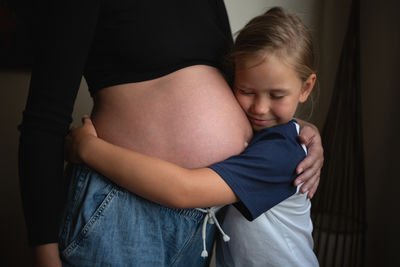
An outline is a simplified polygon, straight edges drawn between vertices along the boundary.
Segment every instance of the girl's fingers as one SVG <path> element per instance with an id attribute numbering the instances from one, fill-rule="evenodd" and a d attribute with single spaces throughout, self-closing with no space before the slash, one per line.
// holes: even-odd
<path id="1" fill-rule="evenodd" d="M 86 130 L 85 131 L 85 133 L 93 135 L 97 137 L 97 133 L 92 121 L 91 122 L 91 118 L 87 115 L 84 115 L 82 118 L 82 124 L 83 122 L 82 129 Z"/>
<path id="2" fill-rule="evenodd" d="M 91 124 L 91 120 L 89 116 L 88 115 L 84 115 L 81 120 L 83 124 L 88 123 L 90 122 Z"/>

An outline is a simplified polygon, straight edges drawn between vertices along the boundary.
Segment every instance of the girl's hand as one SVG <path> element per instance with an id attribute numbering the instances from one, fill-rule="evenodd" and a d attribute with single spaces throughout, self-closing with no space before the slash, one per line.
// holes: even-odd
<path id="1" fill-rule="evenodd" d="M 69 133 L 65 138 L 64 151 L 64 159 L 72 163 L 82 163 L 81 156 L 81 152 L 87 141 L 91 138 L 97 138 L 97 133 L 93 125 L 91 119 L 87 116 L 82 117 L 82 126 L 78 127 L 72 127 Z"/>
<path id="2" fill-rule="evenodd" d="M 299 120 L 298 120 L 301 127 L 300 132 L 299 139 L 301 143 L 306 145 L 308 152 L 307 157 L 297 166 L 296 171 L 299 176 L 295 179 L 294 183 L 296 186 L 301 183 L 304 182 L 300 189 L 300 192 L 304 193 L 308 191 L 307 197 L 311 199 L 315 193 L 317 189 L 320 179 L 320 174 L 324 159 L 323 152 L 321 137 L 317 128 L 317 127 L 309 123 Z"/>

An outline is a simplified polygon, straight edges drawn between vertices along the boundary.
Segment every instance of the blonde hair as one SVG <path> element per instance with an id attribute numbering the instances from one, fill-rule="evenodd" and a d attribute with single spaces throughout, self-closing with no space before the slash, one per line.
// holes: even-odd
<path id="1" fill-rule="evenodd" d="M 256 17 L 249 21 L 239 32 L 232 48 L 227 58 L 227 65 L 231 83 L 233 82 L 235 65 L 239 62 L 243 61 L 250 57 L 258 56 L 263 57 L 271 53 L 279 56 L 285 63 L 290 64 L 303 82 L 307 80 L 311 74 L 315 74 L 313 43 L 311 34 L 308 29 L 296 15 L 288 13 L 279 7 L 274 7 L 263 14 Z"/>

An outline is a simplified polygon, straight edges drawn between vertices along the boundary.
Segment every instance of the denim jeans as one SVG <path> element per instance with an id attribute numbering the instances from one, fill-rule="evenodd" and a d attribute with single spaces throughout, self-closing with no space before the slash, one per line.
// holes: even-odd
<path id="1" fill-rule="evenodd" d="M 133 266 L 146 267 L 179 266 L 186 267 L 207 266 L 211 256 L 205 259 L 200 256 L 202 251 L 202 239 L 201 232 L 204 214 L 198 210 L 190 209 L 171 209 L 146 200 L 121 188 L 103 176 L 84 165 L 69 165 L 67 169 L 67 180 L 69 184 L 65 212 L 60 230 L 59 245 L 63 266 Z M 207 250 L 211 253 L 215 229 L 213 225 L 207 225 Z"/>

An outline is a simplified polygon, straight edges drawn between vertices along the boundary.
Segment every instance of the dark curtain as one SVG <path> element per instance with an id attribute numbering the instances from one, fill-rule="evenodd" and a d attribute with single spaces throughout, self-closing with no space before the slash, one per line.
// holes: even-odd
<path id="1" fill-rule="evenodd" d="M 321 175 L 320 187 L 312 201 L 312 217 L 314 225 L 314 248 L 321 266 L 364 266 L 366 220 L 365 209 L 365 185 L 361 106 L 360 69 L 359 18 L 359 0 L 353 0 L 349 18 L 347 31 L 342 48 L 340 61 L 336 76 L 333 94 L 328 113 L 322 133 L 325 160 Z"/>

